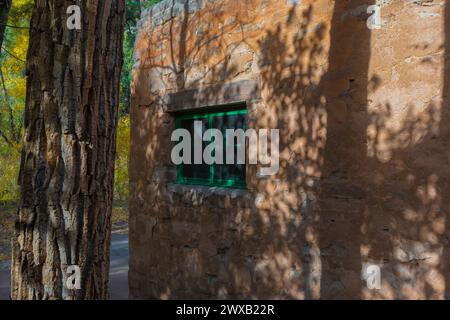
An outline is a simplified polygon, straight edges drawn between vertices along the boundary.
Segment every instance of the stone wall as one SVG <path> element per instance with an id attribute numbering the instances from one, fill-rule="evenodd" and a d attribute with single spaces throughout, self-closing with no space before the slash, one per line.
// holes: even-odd
<path id="1" fill-rule="evenodd" d="M 136 47 L 131 116 L 132 132 L 130 171 L 130 290 L 132 298 L 259 298 L 324 299 L 334 298 L 369 299 L 445 298 L 450 289 L 449 256 L 449 174 L 450 170 L 449 91 L 450 2 L 442 0 L 375 1 L 381 9 L 382 24 L 380 29 L 369 29 L 367 9 L 375 0 L 336 1 L 332 0 L 166 0 L 143 13 Z M 170 160 L 170 136 L 174 127 L 174 115 L 177 111 L 245 100 L 249 114 L 249 128 L 280 128 L 280 172 L 275 176 L 262 179 L 256 175 L 257 166 L 247 165 L 247 191 L 175 185 L 175 167 Z M 369 290 L 362 273 L 370 263 L 381 267 L 381 290 Z"/>

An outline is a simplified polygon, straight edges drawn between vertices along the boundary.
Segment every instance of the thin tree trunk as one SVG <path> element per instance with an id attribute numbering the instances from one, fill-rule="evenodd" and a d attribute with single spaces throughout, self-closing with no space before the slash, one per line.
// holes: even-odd
<path id="1" fill-rule="evenodd" d="M 122 65 L 122 48 L 125 5 L 123 0 L 96 0 L 84 1 L 62 0 L 36 1 L 30 25 L 30 41 L 27 59 L 27 98 L 24 119 L 24 142 L 19 180 L 21 188 L 21 196 L 16 224 L 16 235 L 13 241 L 12 279 L 11 298 L 16 299 L 107 299 L 110 244 L 110 232 L 112 207 L 120 74 Z M 67 29 L 67 7 L 74 4 L 80 5 L 82 15 L 80 31 Z M 81 290 L 70 290 L 67 286 L 67 267 L 75 264 L 81 269 Z"/>
<path id="2" fill-rule="evenodd" d="M 0 51 L 3 44 L 5 29 L 6 31 L 6 26 L 8 18 L 9 11 L 11 6 L 11 0 L 0 0 Z"/>
<path id="3" fill-rule="evenodd" d="M 0 67 L 0 80 L 1 86 L 4 92 L 5 98 L 6 107 L 10 111 L 10 115 L 12 111 L 9 101 L 9 98 L 5 83 L 1 66 Z M 1 124 L 2 120 L 3 112 L 0 112 L 0 138 L 1 136 L 4 140 L 10 147 L 14 145 L 12 143 L 10 140 L 6 135 L 3 130 L 2 131 Z M 11 131 L 11 134 L 13 134 L 13 131 Z"/>
<path id="4" fill-rule="evenodd" d="M 9 125 L 10 139 L 8 139 L 7 144 L 9 140 L 15 141 L 13 142 L 18 143 L 19 143 L 20 136 L 20 132 L 18 132 L 15 123 L 13 110 L 10 101 L 9 95 L 6 86 L 2 68 L 0 67 L 0 78 L 1 86 L 3 90 L 5 97 L 5 107 L 6 107 L 8 111 L 9 121 Z M 0 121 L 1 119 L 1 114 L 0 116 Z M 6 137 L 5 140 L 6 142 Z"/>

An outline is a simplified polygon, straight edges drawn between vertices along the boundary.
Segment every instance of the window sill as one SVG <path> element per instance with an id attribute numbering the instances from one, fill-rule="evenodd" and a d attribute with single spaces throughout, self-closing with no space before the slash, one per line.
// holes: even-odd
<path id="1" fill-rule="evenodd" d="M 188 185 L 173 183 L 169 183 L 167 187 L 170 192 L 174 193 L 183 194 L 187 192 L 202 194 L 208 196 L 213 196 L 211 195 L 220 196 L 230 196 L 232 199 L 235 198 L 249 197 L 251 195 L 247 189 L 237 189 L 221 187 L 213 187 L 197 185 Z"/>

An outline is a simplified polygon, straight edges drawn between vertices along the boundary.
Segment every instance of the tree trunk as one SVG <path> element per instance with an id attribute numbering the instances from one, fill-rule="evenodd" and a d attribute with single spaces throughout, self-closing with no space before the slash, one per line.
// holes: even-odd
<path id="1" fill-rule="evenodd" d="M 16 235 L 13 241 L 12 279 L 11 298 L 16 299 L 107 299 L 112 207 L 120 74 L 122 65 L 122 49 L 125 5 L 123 0 L 94 0 L 84 1 L 62 0 L 35 1 L 30 27 L 30 41 L 27 58 L 27 95 L 24 119 L 24 142 L 19 179 L 21 195 L 16 224 Z M 81 30 L 68 30 L 66 23 L 68 17 L 67 8 L 76 3 L 81 7 Z M 72 265 L 78 265 L 81 271 L 81 290 L 76 290 L 67 285 L 68 269 Z"/>
<path id="2" fill-rule="evenodd" d="M 3 44 L 4 35 L 8 18 L 9 11 L 11 6 L 11 0 L 0 0 L 0 51 Z"/>

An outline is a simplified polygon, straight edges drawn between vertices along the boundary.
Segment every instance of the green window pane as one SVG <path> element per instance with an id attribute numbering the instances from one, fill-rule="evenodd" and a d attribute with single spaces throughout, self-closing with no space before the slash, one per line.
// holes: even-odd
<path id="1" fill-rule="evenodd" d="M 245 124 L 246 118 L 245 114 L 227 115 L 226 114 L 222 116 L 213 116 L 213 127 L 221 130 L 224 137 L 224 148 L 223 152 L 224 156 L 224 165 L 216 164 L 214 167 L 214 180 L 224 184 L 242 181 L 245 181 L 246 175 L 246 169 L 245 164 L 239 164 L 238 159 L 238 146 L 245 146 L 245 135 L 243 141 L 236 136 L 233 140 L 229 141 L 226 137 L 226 129 L 233 129 L 235 130 L 240 129 L 245 130 Z M 232 146 L 234 150 L 233 164 L 226 164 L 227 154 L 227 146 Z M 244 162 L 245 160 L 245 152 L 244 154 Z"/>
<path id="2" fill-rule="evenodd" d="M 191 134 L 192 139 L 191 148 L 191 156 L 192 154 L 191 164 L 182 164 L 177 167 L 177 182 L 184 184 L 194 184 L 210 186 L 217 186 L 239 188 L 246 188 L 246 167 L 245 163 L 238 163 L 238 146 L 245 147 L 245 136 L 242 141 L 238 141 L 237 137 L 227 142 L 226 135 L 226 129 L 239 129 L 246 130 L 246 110 L 244 106 L 239 110 L 193 114 L 194 115 L 182 115 L 176 117 L 177 128 L 182 128 L 188 130 Z M 216 164 L 208 165 L 202 162 L 202 164 L 194 164 L 194 135 L 200 136 L 209 128 L 219 129 L 223 135 L 223 157 L 224 164 Z M 233 164 L 226 164 L 226 145 L 234 147 L 234 159 Z M 194 131 L 194 121 L 202 121 L 202 129 L 197 132 Z M 213 140 L 212 138 L 208 141 L 203 141 L 202 146 L 202 153 L 206 146 Z M 244 155 L 243 162 L 245 162 L 245 148 L 243 149 Z"/>
<path id="3" fill-rule="evenodd" d="M 208 119 L 206 118 L 204 119 L 187 119 L 181 121 L 181 128 L 188 130 L 190 133 L 192 138 L 191 145 L 191 164 L 184 164 L 182 167 L 182 175 L 187 179 L 200 179 L 209 180 L 210 176 L 210 166 L 205 164 L 194 164 L 194 136 L 199 137 L 197 138 L 202 139 L 202 132 L 205 132 L 209 127 Z M 194 132 L 194 121 L 202 121 L 202 131 L 198 132 Z M 202 151 L 209 142 L 202 142 Z"/>

